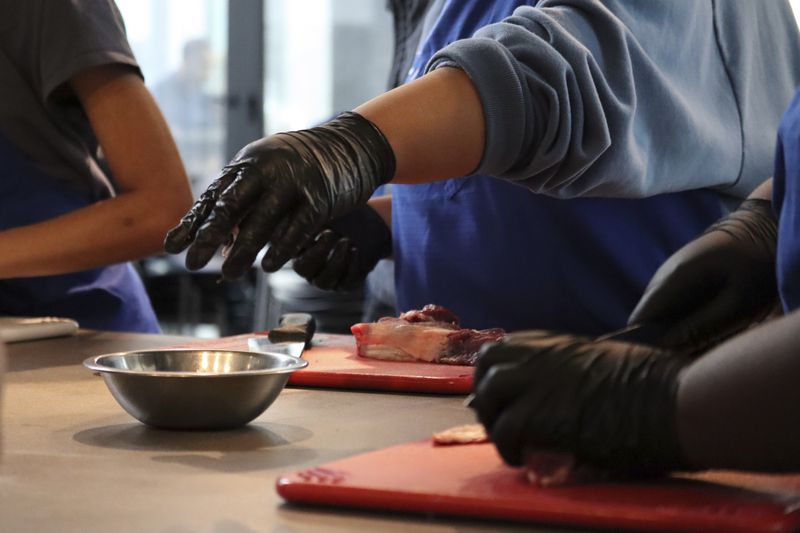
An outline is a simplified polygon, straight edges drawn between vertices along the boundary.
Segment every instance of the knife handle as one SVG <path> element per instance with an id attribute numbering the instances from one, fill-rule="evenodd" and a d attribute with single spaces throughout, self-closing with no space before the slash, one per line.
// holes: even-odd
<path id="1" fill-rule="evenodd" d="M 274 343 L 287 342 L 303 342 L 309 347 L 316 329 L 316 322 L 313 316 L 307 313 L 287 313 L 282 315 L 279 321 L 279 326 L 270 330 L 268 334 L 269 340 Z"/>

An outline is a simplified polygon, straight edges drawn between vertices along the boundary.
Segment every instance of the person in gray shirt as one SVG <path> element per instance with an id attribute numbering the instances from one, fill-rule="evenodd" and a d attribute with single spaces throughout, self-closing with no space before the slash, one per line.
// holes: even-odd
<path id="1" fill-rule="evenodd" d="M 144 288 L 132 266 L 124 262 L 158 252 L 164 231 L 176 221 L 192 200 L 188 181 L 175 145 L 157 106 L 144 85 L 142 76 L 127 42 L 122 18 L 112 0 L 1 0 L 0 5 L 0 165 L 0 315 L 54 315 L 75 318 L 82 326 L 96 329 L 158 332 L 159 327 Z"/>

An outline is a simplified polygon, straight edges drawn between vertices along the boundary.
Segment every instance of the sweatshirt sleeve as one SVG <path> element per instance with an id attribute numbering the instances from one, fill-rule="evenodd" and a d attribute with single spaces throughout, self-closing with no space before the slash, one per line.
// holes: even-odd
<path id="1" fill-rule="evenodd" d="M 462 68 L 474 82 L 483 104 L 486 124 L 486 141 L 483 158 L 476 172 L 515 181 L 536 192 L 564 198 L 583 196 L 641 197 L 704 187 L 729 188 L 739 183 L 743 169 L 744 133 L 740 106 L 747 104 L 736 91 L 720 47 L 713 0 L 628 1 L 624 0 L 554 0 L 517 8 L 511 17 L 481 29 L 471 38 L 454 42 L 435 54 L 427 70 L 448 66 Z M 787 104 L 793 89 L 786 76 L 776 76 L 779 86 L 776 117 L 750 125 L 752 133 L 774 137 L 781 108 Z M 760 40 L 765 28 L 752 27 L 752 34 L 728 36 L 741 41 L 735 52 L 743 56 L 766 47 L 749 47 L 747 40 Z M 748 167 L 754 185 L 769 176 L 769 156 L 761 164 Z M 763 60 L 767 74 L 785 67 L 789 59 L 778 54 Z M 779 31 L 775 45 L 797 46 L 796 32 Z M 752 99 L 775 98 L 774 93 L 751 91 L 745 97 Z M 784 2 L 750 2 L 757 10 Z"/>

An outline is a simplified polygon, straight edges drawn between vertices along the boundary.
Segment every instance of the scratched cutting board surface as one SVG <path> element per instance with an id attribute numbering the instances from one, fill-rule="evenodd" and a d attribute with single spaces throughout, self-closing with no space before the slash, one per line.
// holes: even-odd
<path id="1" fill-rule="evenodd" d="M 433 446 L 429 439 L 405 444 L 337 461 L 279 477 L 276 484 L 277 492 L 289 502 L 355 508 L 461 516 L 592 527 L 662 531 L 796 531 L 800 525 L 800 476 L 772 476 L 722 472 L 711 472 L 689 476 L 678 476 L 659 481 L 599 483 L 547 488 L 541 488 L 528 483 L 521 470 L 504 465 L 492 444 Z"/>
<path id="2" fill-rule="evenodd" d="M 362 389 L 450 394 L 468 394 L 471 390 L 474 368 L 469 366 L 448 365 L 418 362 L 398 362 L 357 357 L 354 337 L 349 335 L 315 334 L 311 348 L 304 351 L 302 357 L 309 362 L 308 368 L 292 373 L 289 385 L 350 389 Z M 179 346 L 185 348 L 223 349 L 249 351 L 247 339 L 254 336 L 265 336 L 265 333 L 255 333 L 200 341 Z"/>

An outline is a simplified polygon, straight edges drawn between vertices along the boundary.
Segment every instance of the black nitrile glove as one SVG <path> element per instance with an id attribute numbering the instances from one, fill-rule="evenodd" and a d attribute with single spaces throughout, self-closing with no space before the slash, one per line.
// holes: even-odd
<path id="1" fill-rule="evenodd" d="M 737 210 L 713 225 L 699 237 L 676 252 L 658 269 L 629 319 L 629 323 L 657 322 L 667 327 L 660 345 L 674 347 L 701 347 L 716 343 L 762 319 L 778 304 L 775 268 L 777 225 L 769 200 L 745 200 Z"/>
<path id="2" fill-rule="evenodd" d="M 377 212 L 368 204 L 343 216 L 333 220 L 301 254 L 293 262 L 294 270 L 314 285 L 323 289 L 348 289 L 357 287 L 375 267 L 379 260 L 390 256 L 392 252 L 392 241 L 391 230 Z"/>
<path id="3" fill-rule="evenodd" d="M 676 412 L 677 377 L 690 359 L 661 349 L 611 340 L 595 341 L 586 338 L 541 331 L 532 331 L 510 335 L 502 342 L 484 347 L 477 363 L 474 385 L 475 398 L 471 404 L 505 461 L 512 465 L 522 465 L 524 450 L 534 449 L 573 453 L 579 461 L 634 473 L 657 473 L 686 467 L 678 438 Z"/>
<path id="4" fill-rule="evenodd" d="M 165 241 L 165 251 L 176 254 L 189 246 L 185 265 L 192 270 L 205 266 L 220 246 L 225 244 L 238 226 L 238 233 L 221 269 L 226 278 L 238 278 L 248 270 L 261 249 L 270 241 L 271 245 L 261 264 L 266 271 L 276 271 L 314 237 L 326 223 L 366 203 L 376 188 L 392 179 L 395 169 L 394 153 L 387 140 L 375 125 L 356 113 L 346 113 L 322 125 L 311 129 L 273 135 L 251 143 L 240 151 L 176 227 L 169 232 Z"/>

